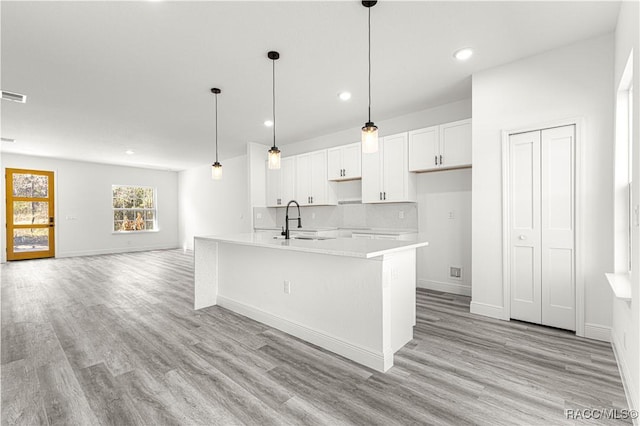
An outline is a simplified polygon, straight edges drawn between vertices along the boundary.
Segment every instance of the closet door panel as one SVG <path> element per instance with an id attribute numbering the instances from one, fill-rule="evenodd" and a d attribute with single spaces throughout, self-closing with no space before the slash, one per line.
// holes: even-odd
<path id="1" fill-rule="evenodd" d="M 541 229 L 542 275 L 542 324 L 575 331 L 575 264 L 574 259 L 575 207 L 574 203 L 575 171 L 575 132 L 574 125 L 556 128 L 541 131 L 542 169 Z"/>
<path id="2" fill-rule="evenodd" d="M 541 298 L 540 221 L 540 131 L 510 136 L 510 166 L 509 170 L 510 186 L 509 197 L 510 201 L 509 210 L 511 229 L 511 251 L 510 270 L 511 292 L 511 318 L 537 323 L 541 323 Z"/>

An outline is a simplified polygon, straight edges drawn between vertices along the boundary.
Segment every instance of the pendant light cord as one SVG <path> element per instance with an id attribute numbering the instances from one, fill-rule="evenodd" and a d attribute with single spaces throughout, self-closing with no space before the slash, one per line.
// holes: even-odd
<path id="1" fill-rule="evenodd" d="M 218 161 L 218 95 L 216 92 L 215 97 L 215 142 L 216 164 Z"/>
<path id="2" fill-rule="evenodd" d="M 276 105 L 275 98 L 276 94 L 275 87 L 275 59 L 272 59 L 272 98 L 273 120 L 273 147 L 277 146 L 276 145 Z"/>
<path id="3" fill-rule="evenodd" d="M 371 7 L 368 7 L 368 96 L 369 100 L 368 109 L 368 122 L 371 122 Z"/>

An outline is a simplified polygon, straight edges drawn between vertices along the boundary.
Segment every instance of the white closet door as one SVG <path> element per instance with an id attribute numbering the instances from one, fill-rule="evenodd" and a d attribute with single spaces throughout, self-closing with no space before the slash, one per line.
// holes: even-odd
<path id="1" fill-rule="evenodd" d="M 526 133 L 511 135 L 509 140 L 510 146 L 510 192 L 509 196 L 510 200 L 509 209 L 511 228 L 511 254 L 510 269 L 511 291 L 511 318 L 536 323 L 541 323 L 541 264 L 540 247 L 541 231 L 540 214 L 541 210 L 540 201 L 540 131 Z"/>
<path id="2" fill-rule="evenodd" d="M 575 228 L 574 213 L 574 182 L 575 132 L 574 125 L 543 130 L 541 135 L 542 167 L 541 243 L 542 269 L 542 324 L 575 331 L 575 292 L 574 237 Z"/>

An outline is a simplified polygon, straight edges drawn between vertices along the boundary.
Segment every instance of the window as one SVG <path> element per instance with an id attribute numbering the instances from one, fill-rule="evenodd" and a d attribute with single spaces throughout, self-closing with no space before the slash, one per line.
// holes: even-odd
<path id="1" fill-rule="evenodd" d="M 633 184 L 632 180 L 634 165 L 633 138 L 634 117 L 633 104 L 633 51 L 629 56 L 626 66 L 620 79 L 616 96 L 616 131 L 615 154 L 615 224 L 614 247 L 615 271 L 619 274 L 631 272 L 633 255 L 638 249 L 632 245 L 633 236 L 635 209 L 637 209 L 638 201 L 633 199 Z"/>
<path id="2" fill-rule="evenodd" d="M 155 188 L 149 187 L 136 186 L 112 185 L 113 205 L 113 232 L 120 232 L 143 231 L 153 231 L 157 229 L 156 216 L 156 199 Z"/>

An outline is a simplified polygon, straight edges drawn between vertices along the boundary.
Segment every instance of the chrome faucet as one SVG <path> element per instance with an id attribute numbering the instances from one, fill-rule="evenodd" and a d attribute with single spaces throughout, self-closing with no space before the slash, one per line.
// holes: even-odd
<path id="1" fill-rule="evenodd" d="M 290 239 L 289 222 L 291 220 L 296 220 L 295 218 L 291 219 L 289 219 L 289 217 L 288 213 L 289 207 L 292 203 L 296 205 L 298 210 L 298 218 L 297 216 L 298 226 L 296 227 L 300 228 L 302 227 L 301 222 L 301 218 L 300 207 L 297 201 L 293 200 L 292 200 L 290 201 L 289 201 L 286 207 L 286 211 L 285 224 L 286 228 L 282 233 L 285 237 L 285 239 Z"/>

